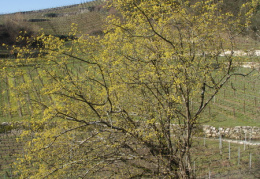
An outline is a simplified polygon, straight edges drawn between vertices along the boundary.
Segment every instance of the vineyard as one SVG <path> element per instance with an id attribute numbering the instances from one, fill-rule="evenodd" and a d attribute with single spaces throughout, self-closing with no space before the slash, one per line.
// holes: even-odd
<path id="1" fill-rule="evenodd" d="M 13 164 L 16 160 L 16 156 L 17 154 L 21 154 L 23 151 L 23 144 L 17 141 L 16 139 L 20 137 L 18 136 L 21 134 L 11 134 L 7 132 L 1 132 L 0 139 L 0 177 L 3 178 L 14 178 L 14 168 Z"/>
<path id="2" fill-rule="evenodd" d="M 217 139 L 205 139 L 196 138 L 193 142 L 193 148 L 192 152 L 195 156 L 192 160 L 192 166 L 193 170 L 196 174 L 196 177 L 201 179 L 212 178 L 256 178 L 260 177 L 259 168 L 260 156 L 259 145 L 237 144 L 229 142 L 221 141 L 221 142 Z M 17 131 L 1 132 L 0 139 L 0 178 L 16 178 L 18 173 L 15 173 L 16 167 L 15 163 L 16 161 L 16 157 L 23 154 L 23 147 L 24 143 L 19 140 L 21 134 Z M 97 174 L 93 178 L 100 178 Z M 29 138 L 26 140 L 30 140 Z"/>
<path id="3" fill-rule="evenodd" d="M 206 124 L 218 127 L 250 126 L 255 126 L 260 127 L 260 95 L 259 90 L 260 88 L 259 71 L 248 68 L 242 68 L 237 68 L 238 72 L 251 73 L 245 77 L 233 77 L 230 81 L 213 100 L 205 112 L 201 117 L 202 119 L 201 124 Z M 46 86 L 48 82 L 40 77 L 38 70 L 33 67 L 21 67 L 21 74 L 15 74 L 14 71 L 12 77 L 4 73 L 1 73 L 1 78 L 0 82 L 1 86 L 0 90 L 1 104 L 0 114 L 2 122 L 19 121 L 22 119 L 27 119 L 31 114 L 32 109 L 35 104 L 33 103 L 34 99 L 38 99 L 43 98 L 37 94 L 40 90 Z M 17 88 L 22 84 L 28 81 L 35 83 L 33 97 L 29 90 L 25 85 L 22 89 Z M 81 63 L 77 64 L 73 62 L 71 65 L 77 70 L 74 72 L 80 75 L 84 70 Z M 193 102 L 194 109 L 196 109 L 196 101 Z M 50 97 L 47 99 L 41 99 L 43 100 L 52 101 Z M 12 73 L 12 68 L 8 71 Z M 9 59 L 3 59 L 4 61 Z"/>
<path id="4" fill-rule="evenodd" d="M 3 24 L 6 19 L 11 19 L 18 22 L 21 21 L 26 21 L 29 26 L 36 26 L 38 30 L 43 29 L 45 34 L 60 35 L 66 35 L 71 31 L 70 27 L 72 23 L 79 24 L 78 28 L 80 32 L 87 33 L 93 33 L 97 31 L 101 31 L 104 23 L 104 18 L 108 15 L 108 10 L 101 8 L 104 3 L 102 0 L 95 0 L 97 1 L 92 1 L 76 5 L 71 6 L 67 6 L 59 8 L 45 9 L 47 10 L 32 11 L 20 13 L 5 15 L 0 15 L 0 25 Z"/>
<path id="5" fill-rule="evenodd" d="M 203 118 L 205 123 L 211 125 L 218 127 L 225 126 L 225 127 L 244 126 L 260 126 L 260 90 L 259 92 L 260 86 L 259 71 L 256 70 L 246 77 L 236 77 L 232 78 L 230 82 L 226 85 L 214 99 L 207 110 L 204 114 Z M 247 72 L 249 73 L 252 69 L 244 68 L 239 68 L 238 71 L 241 72 Z"/>
<path id="6" fill-rule="evenodd" d="M 30 130 L 35 119 L 42 119 L 48 106 L 53 106 L 60 101 L 60 108 L 64 108 L 74 103 L 69 101 L 63 101 L 58 98 L 54 100 L 55 91 L 63 85 L 53 89 L 53 95 L 48 89 L 50 83 L 55 83 L 55 80 L 64 82 L 66 77 L 67 83 L 63 83 L 65 91 L 74 90 L 80 86 L 81 90 L 88 95 L 88 93 L 93 92 L 93 96 L 89 95 L 88 98 L 95 100 L 99 99 L 96 94 L 98 90 L 103 89 L 102 83 L 99 83 L 100 76 L 96 73 L 99 69 L 95 62 L 88 62 L 88 56 L 84 50 L 74 56 L 69 54 L 63 53 L 57 55 L 61 59 L 56 61 L 46 60 L 46 57 L 52 58 L 50 54 L 42 54 L 35 52 L 40 58 L 38 59 L 34 57 L 22 64 L 23 59 L 16 56 L 3 48 L 0 48 L 0 65 L 5 63 L 5 66 L 0 72 L 0 178 L 16 178 L 20 175 L 15 172 L 17 167 L 15 163 L 18 156 L 23 156 L 25 143 L 32 140 L 28 135 L 25 141 L 19 140 L 23 131 Z M 231 71 L 241 75 L 233 75 L 225 85 L 210 102 L 204 112 L 199 116 L 198 125 L 209 125 L 218 128 L 224 127 L 226 128 L 238 126 L 253 126 L 260 127 L 260 57 L 253 52 L 259 51 L 259 41 L 240 36 L 235 40 L 241 50 L 249 49 L 245 55 L 234 55 L 238 58 L 235 64 L 235 68 Z M 259 144 L 245 143 L 241 144 L 223 140 L 218 136 L 215 138 L 205 138 L 202 134 L 193 136 L 191 152 L 192 156 L 191 161 L 193 171 L 195 178 L 256 178 L 260 177 L 260 157 Z M 26 12 L 16 14 L 0 15 L 0 26 L 4 23 L 5 18 L 16 19 L 20 19 L 30 25 L 42 30 L 45 34 L 57 36 L 57 41 L 63 37 L 67 37 L 71 29 L 71 23 L 77 24 L 78 31 L 82 34 L 99 35 L 104 35 L 102 31 L 107 15 L 117 13 L 112 9 L 106 9 L 103 7 L 104 3 L 102 0 L 97 0 L 89 2 L 66 7 Z M 79 146 L 79 153 L 85 152 L 78 143 L 86 138 L 85 134 L 92 130 L 86 127 L 86 133 L 79 130 L 73 136 L 72 143 Z M 196 96 L 189 103 L 192 112 L 196 111 L 201 107 L 200 97 Z M 95 116 L 92 112 L 84 111 L 87 105 L 83 104 L 79 110 L 79 116 L 83 116 L 87 114 L 91 117 Z M 209 86 L 209 90 L 205 93 L 205 98 L 211 96 L 215 89 L 211 91 Z M 47 124 L 42 124 L 46 125 L 38 130 L 54 127 Z M 105 134 L 101 133 L 101 137 L 97 137 L 97 141 L 102 141 Z M 134 120 L 139 120 L 137 113 L 133 112 Z M 74 151 L 71 147 L 64 153 Z M 66 114 L 64 119 L 73 119 Z M 51 119 L 56 125 L 56 116 Z M 71 42 L 64 42 L 66 48 Z M 93 178 L 100 178 L 100 175 L 93 175 Z M 222 55 L 219 60 L 227 60 Z M 72 100 L 80 99 L 80 94 Z M 112 130 L 112 121 L 111 127 L 104 131 Z M 75 104 L 75 109 L 81 105 Z M 97 78 L 98 79 L 92 79 L 91 75 Z M 175 139 L 170 139 L 173 144 Z M 96 140 L 90 139 L 91 143 Z M 86 142 L 87 148 L 90 144 Z M 74 39 L 70 39 L 72 44 Z M 74 86 L 74 81 L 78 83 Z M 22 125 L 24 121 L 27 125 Z M 175 136 L 174 131 L 171 136 Z M 52 39 L 55 43 L 55 37 Z M 53 71 L 55 75 L 51 76 Z M 103 130 L 97 127 L 99 131 Z M 66 94 L 59 93 L 65 96 Z"/>
<path id="7" fill-rule="evenodd" d="M 201 124 L 206 124 L 218 127 L 251 126 L 260 126 L 259 104 L 260 96 L 259 90 L 260 86 L 259 71 L 246 68 L 237 67 L 237 72 L 250 73 L 247 77 L 234 77 L 220 92 L 214 99 L 201 118 Z M 220 148 L 219 140 L 205 139 L 194 139 L 193 145 L 194 147 L 193 151 L 197 157 L 193 158 L 193 168 L 196 174 L 197 178 L 209 178 L 231 177 L 235 178 L 240 177 L 254 178 L 258 175 L 259 167 L 259 146 L 228 143 L 223 141 Z M 28 119 L 31 115 L 35 117 L 42 114 L 31 114 L 33 106 L 39 105 L 32 100 L 38 98 L 44 101 L 52 102 L 51 97 L 46 97 L 39 96 L 39 91 L 47 85 L 47 81 L 41 78 L 37 69 L 30 67 L 21 67 L 23 73 L 17 74 L 13 73 L 13 77 L 1 72 L 1 109 L 0 113 L 1 117 L 1 122 L 21 121 L 21 119 Z M 19 142 L 19 130 L 13 128 L 1 130 L 0 144 L 1 152 L 0 157 L 1 160 L 0 177 L 11 178 L 15 177 L 15 166 L 14 164 L 17 154 L 23 154 L 23 143 Z M 81 74 L 84 70 L 84 66 L 80 63 L 71 63 L 75 70 L 74 73 Z M 28 80 L 35 84 L 34 89 L 29 89 L 25 86 L 21 89 L 15 88 Z M 197 104 L 194 100 L 193 104 L 195 109 Z M 11 67 L 8 72 L 13 72 Z M 33 93 L 29 92 L 29 90 L 33 90 Z"/>

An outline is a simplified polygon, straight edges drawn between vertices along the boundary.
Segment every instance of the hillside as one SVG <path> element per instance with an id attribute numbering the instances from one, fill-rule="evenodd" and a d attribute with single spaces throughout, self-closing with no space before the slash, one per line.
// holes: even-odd
<path id="1" fill-rule="evenodd" d="M 251 32 L 252 26 L 245 26 L 250 21 L 244 14 L 251 14 L 252 4 L 246 4 L 241 16 L 236 16 L 235 6 L 241 6 L 236 3 L 229 14 L 225 11 L 227 0 L 220 1 L 178 0 L 131 0 L 127 1 L 113 0 L 113 9 L 104 9 L 102 0 L 97 0 L 91 2 L 56 8 L 10 14 L 1 17 L 0 42 L 5 41 L 9 47 L 0 53 L 0 178 L 143 178 L 240 178 L 257 177 L 259 173 L 259 151 L 253 140 L 259 139 L 260 125 L 260 82 L 259 77 L 260 63 L 260 40 Z M 72 23 L 78 24 L 79 33 L 71 35 L 70 28 Z M 115 14 L 107 24 L 104 19 L 110 14 Z M 35 36 L 41 28 L 45 35 Z M 234 3 L 241 0 L 229 0 Z"/>
<path id="2" fill-rule="evenodd" d="M 4 43 L 10 45 L 14 44 L 18 35 L 20 31 L 28 31 L 30 36 L 41 30 L 46 34 L 49 34 L 59 36 L 68 35 L 71 28 L 72 23 L 78 24 L 78 29 L 81 33 L 85 34 L 98 35 L 102 34 L 102 30 L 104 25 L 105 19 L 107 15 L 116 13 L 115 9 L 108 9 L 104 8 L 105 0 L 94 0 L 89 2 L 67 6 L 31 11 L 21 12 L 9 14 L 4 14 L 0 15 L 0 44 Z M 259 48 L 259 28 L 260 24 L 259 20 L 260 14 L 260 5 L 252 19 L 252 23 L 251 27 L 252 31 L 251 33 L 243 32 L 237 39 L 238 44 L 244 49 Z M 225 12 L 225 9 L 231 9 L 235 14 L 242 2 L 237 3 L 236 0 L 230 1 L 225 1 L 226 6 L 222 8 Z M 1 46 L 0 49 L 4 50 Z M 197 0 L 192 0 L 195 2 Z M 1 54 L 4 52 L 0 52 Z"/>
<path id="3" fill-rule="evenodd" d="M 64 35 L 69 33 L 71 24 L 74 23 L 78 24 L 79 31 L 83 33 L 97 33 L 101 31 L 104 23 L 104 18 L 108 15 L 108 10 L 103 8 L 104 2 L 103 0 L 95 0 L 89 2 L 68 6 L 53 8 L 34 11 L 21 12 L 17 13 L 10 14 L 0 15 L 0 31 L 4 32 L 3 31 L 3 26 L 6 21 L 12 21 L 18 24 L 22 23 L 28 26 L 36 28 L 38 30 L 42 28 L 45 34 L 60 35 Z"/>

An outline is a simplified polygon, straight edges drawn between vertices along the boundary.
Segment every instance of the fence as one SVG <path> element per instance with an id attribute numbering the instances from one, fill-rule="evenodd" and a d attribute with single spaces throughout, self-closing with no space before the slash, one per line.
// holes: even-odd
<path id="1" fill-rule="evenodd" d="M 243 177 L 251 178 L 255 178 L 260 177 L 260 155 L 259 146 L 253 146 L 246 144 L 238 144 L 227 142 L 221 139 L 194 138 L 193 146 L 192 151 L 192 165 L 193 171 L 197 178 L 245 178 Z M 20 137 L 22 130 L 20 129 L 13 129 L 5 125 L 0 126 L 0 178 L 17 178 L 17 177 L 14 171 L 16 170 L 14 163 L 16 160 L 16 154 L 23 154 L 23 149 L 24 143 L 16 139 Z M 98 178 L 98 175 L 95 176 Z"/>

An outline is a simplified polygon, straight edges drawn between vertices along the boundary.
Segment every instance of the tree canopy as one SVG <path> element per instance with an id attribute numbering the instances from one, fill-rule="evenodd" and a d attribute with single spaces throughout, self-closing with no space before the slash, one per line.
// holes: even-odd
<path id="1" fill-rule="evenodd" d="M 33 50 L 25 47 L 13 49 L 18 53 L 17 59 L 5 61 L 2 74 L 10 88 L 6 93 L 11 93 L 14 99 L 7 99 L 7 106 L 14 106 L 11 112 L 17 111 L 20 116 L 25 116 L 39 123 L 33 123 L 30 130 L 24 132 L 24 138 L 29 136 L 33 139 L 26 145 L 24 154 L 17 162 L 18 170 L 22 177 L 42 178 L 99 177 L 164 177 L 187 178 L 195 177 L 192 172 L 191 166 L 192 158 L 190 152 L 195 129 L 199 123 L 200 115 L 226 82 L 234 75 L 247 75 L 238 73 L 234 69 L 234 54 L 225 54 L 225 50 L 236 51 L 235 37 L 243 31 L 249 24 L 248 20 L 252 14 L 253 6 L 250 2 L 245 4 L 234 19 L 232 12 L 221 12 L 222 2 L 210 0 L 192 3 L 188 1 L 156 0 L 145 1 L 131 0 L 114 0 L 107 6 L 113 6 L 120 12 L 120 16 L 110 16 L 104 37 L 95 37 L 84 35 L 66 42 L 56 37 L 43 35 L 36 37 L 36 41 L 42 44 Z M 77 35 L 76 26 L 73 23 L 71 35 Z M 10 113 L 7 107 L 6 114 Z"/>

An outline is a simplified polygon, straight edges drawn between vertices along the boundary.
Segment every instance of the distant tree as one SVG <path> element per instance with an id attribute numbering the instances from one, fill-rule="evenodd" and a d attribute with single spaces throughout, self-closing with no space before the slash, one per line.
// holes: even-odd
<path id="1" fill-rule="evenodd" d="M 103 37 L 84 36 L 67 42 L 56 37 L 43 35 L 38 37 L 44 44 L 44 48 L 33 49 L 40 52 L 37 58 L 23 58 L 23 52 L 29 53 L 27 48 L 17 49 L 20 58 L 14 61 L 8 61 L 3 71 L 16 79 L 12 89 L 12 95 L 19 94 L 19 101 L 25 101 L 29 98 L 28 102 L 24 106 L 30 109 L 32 119 L 40 121 L 46 125 L 44 129 L 35 124 L 30 130 L 24 132 L 24 136 L 33 137 L 32 141 L 28 142 L 21 157 L 18 161 L 17 168 L 23 178 L 89 178 L 93 177 L 106 178 L 110 177 L 139 178 L 151 177 L 178 178 L 194 178 L 191 165 L 193 161 L 191 153 L 193 137 L 195 133 L 195 127 L 199 124 L 200 116 L 211 101 L 232 76 L 246 74 L 235 73 L 233 64 L 236 59 L 232 54 L 220 56 L 226 49 L 232 52 L 236 49 L 234 38 L 244 27 L 240 20 L 250 18 L 251 5 L 247 2 L 243 7 L 247 7 L 248 13 L 235 19 L 232 13 L 222 13 L 220 8 L 224 4 L 220 1 L 199 1 L 192 5 L 188 1 L 154 0 L 146 1 L 124 0 L 113 0 L 111 5 L 121 13 L 121 18 L 112 16 L 108 20 L 108 26 Z M 12 66 L 12 70 L 7 70 L 7 66 Z"/>
<path id="2" fill-rule="evenodd" d="M 26 21 L 21 13 L 17 13 L 13 15 L 6 15 L 4 18 L 4 23 L 1 29 L 2 33 L 1 42 L 0 40 L 1 46 L 3 42 L 4 43 L 10 45 L 15 45 L 13 44 L 20 45 L 25 45 L 26 43 L 26 42 L 25 38 L 30 38 L 35 35 L 36 35 L 39 29 L 37 26 L 33 25 L 32 25 L 27 22 Z M 24 37 L 25 37 L 24 39 L 17 42 L 17 39 L 20 35 Z"/>
<path id="3" fill-rule="evenodd" d="M 31 22 L 40 22 L 51 21 L 48 19 L 29 19 L 26 21 Z"/>
<path id="4" fill-rule="evenodd" d="M 48 13 L 43 15 L 46 17 L 52 17 L 50 18 L 58 17 L 60 15 L 57 13 Z"/>
<path id="5" fill-rule="evenodd" d="M 251 35 L 257 40 L 260 40 L 260 2 L 258 2 L 256 9 L 254 12 L 254 15 L 252 19 L 252 23 L 251 26 L 250 26 L 253 32 Z"/>
<path id="6" fill-rule="evenodd" d="M 91 6 L 87 8 L 89 9 L 88 10 L 91 12 L 93 12 L 95 10 L 95 6 Z"/>

